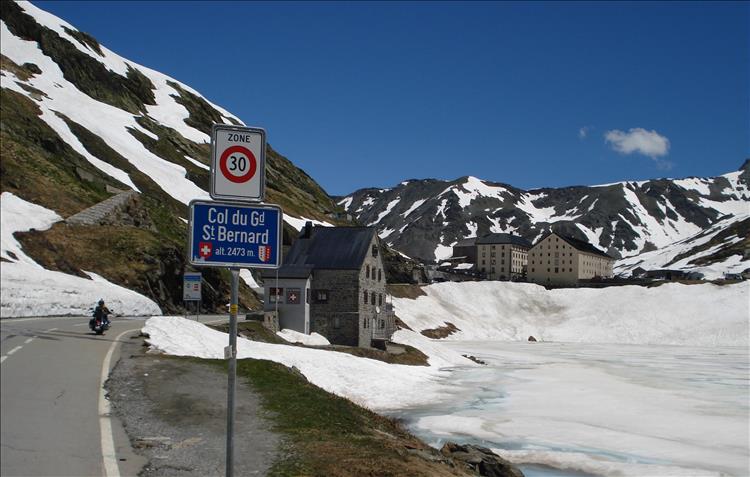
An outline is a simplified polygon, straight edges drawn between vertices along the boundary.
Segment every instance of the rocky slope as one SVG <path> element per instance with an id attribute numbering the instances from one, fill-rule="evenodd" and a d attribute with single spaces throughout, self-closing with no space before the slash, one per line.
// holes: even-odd
<path id="1" fill-rule="evenodd" d="M 398 250 L 412 257 L 425 261 L 441 260 L 451 255 L 451 246 L 463 238 L 494 232 L 514 232 L 532 241 L 551 228 L 590 242 L 618 258 L 630 257 L 646 252 L 659 250 L 709 229 L 715 225 L 733 223 L 742 219 L 750 212 L 750 161 L 746 161 L 738 171 L 710 178 L 663 179 L 602 185 L 536 189 L 527 191 L 505 184 L 486 181 L 473 177 L 465 177 L 450 181 L 429 179 L 405 181 L 390 189 L 361 189 L 337 201 L 363 223 L 377 226 L 383 239 Z M 742 253 L 736 246 L 733 253 Z"/>
<path id="2" fill-rule="evenodd" d="M 29 3 L 4 1 L 1 9 L 0 92 L 0 193 L 11 193 L 25 201 L 50 209 L 65 219 L 120 192 L 130 190 L 140 192 L 118 220 L 107 220 L 105 225 L 67 224 L 61 221 L 48 230 L 16 234 L 28 255 L 46 268 L 89 278 L 83 271 L 95 272 L 108 280 L 140 292 L 157 302 L 166 313 L 181 309 L 181 274 L 186 267 L 185 254 L 187 204 L 191 199 L 208 197 L 209 135 L 212 123 L 242 124 L 241 120 L 179 81 L 128 60 L 102 46 L 94 38 Z M 267 154 L 267 202 L 280 204 L 290 218 L 285 228 L 285 241 L 289 241 L 302 218 L 333 222 L 327 215 L 338 207 L 313 179 L 268 145 Z M 229 293 L 228 272 L 221 270 L 203 270 L 207 285 L 203 303 L 210 309 L 222 309 Z M 240 303 L 247 307 L 257 306 L 257 298 L 243 284 Z M 1 251 L 4 262 L 14 262 L 14 257 Z"/>

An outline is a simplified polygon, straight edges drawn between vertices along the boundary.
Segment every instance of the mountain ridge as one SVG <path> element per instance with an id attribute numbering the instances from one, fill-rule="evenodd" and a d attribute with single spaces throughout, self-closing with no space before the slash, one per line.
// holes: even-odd
<path id="1" fill-rule="evenodd" d="M 740 221 L 745 213 L 750 213 L 750 161 L 745 161 L 739 170 L 713 177 L 664 178 L 636 181 L 626 181 L 590 186 L 544 187 L 526 190 L 505 183 L 484 180 L 468 175 L 452 180 L 428 179 L 407 179 L 391 188 L 364 188 L 342 197 L 336 197 L 337 203 L 365 224 L 378 226 L 381 237 L 391 246 L 407 255 L 425 262 L 440 261 L 450 256 L 452 245 L 461 239 L 493 232 L 514 232 L 532 241 L 552 229 L 589 242 L 618 258 L 626 258 L 661 249 L 706 230 L 727 216 L 733 215 Z"/>

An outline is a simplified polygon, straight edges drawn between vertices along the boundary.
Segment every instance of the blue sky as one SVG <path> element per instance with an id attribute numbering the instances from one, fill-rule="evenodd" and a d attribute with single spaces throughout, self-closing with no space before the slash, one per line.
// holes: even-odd
<path id="1" fill-rule="evenodd" d="M 363 187 L 389 187 L 409 178 L 453 179 L 467 174 L 524 188 L 584 185 L 661 177 L 712 176 L 736 170 L 750 154 L 750 28 L 750 3 L 690 2 L 647 3 L 545 2 L 516 3 L 418 2 L 331 3 L 36 1 L 37 5 L 65 19 L 126 58 L 176 77 L 252 125 L 267 128 L 269 143 L 318 181 L 332 195 L 342 195 Z"/>

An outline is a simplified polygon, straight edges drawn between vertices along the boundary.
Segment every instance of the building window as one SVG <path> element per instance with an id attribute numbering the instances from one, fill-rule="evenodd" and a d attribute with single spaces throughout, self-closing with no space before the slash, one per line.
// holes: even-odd
<path id="1" fill-rule="evenodd" d="M 365 290 L 363 291 L 364 303 L 367 304 L 368 300 L 368 294 L 367 290 Z"/>
<path id="2" fill-rule="evenodd" d="M 364 318 L 363 321 L 363 328 L 367 329 L 368 328 L 368 324 L 369 320 L 368 318 Z"/>
<path id="3" fill-rule="evenodd" d="M 532 267 L 531 270 L 532 273 L 536 270 Z"/>
<path id="4" fill-rule="evenodd" d="M 382 294 L 378 294 L 378 306 L 382 306 L 383 302 L 383 296 Z"/>
<path id="5" fill-rule="evenodd" d="M 549 273 L 550 272 L 550 268 L 547 268 L 547 272 Z"/>
<path id="6" fill-rule="evenodd" d="M 571 272 L 573 272 L 573 269 L 571 268 L 568 270 Z"/>
<path id="7" fill-rule="evenodd" d="M 372 245 L 372 257 L 377 257 L 378 255 L 378 249 L 377 245 Z"/>
<path id="8" fill-rule="evenodd" d="M 370 277 L 370 267 L 368 264 L 366 267 L 366 278 L 369 279 Z"/>
<path id="9" fill-rule="evenodd" d="M 313 290 L 313 302 L 319 304 L 328 303 L 329 295 L 329 291 L 324 289 L 315 289 L 317 290 Z"/>
<path id="10" fill-rule="evenodd" d="M 335 316 L 333 322 L 333 326 L 336 330 L 337 329 L 341 328 L 341 318 L 337 316 Z"/>
<path id="11" fill-rule="evenodd" d="M 559 268 L 557 267 L 555 267 L 555 273 L 559 273 Z"/>
<path id="12" fill-rule="evenodd" d="M 269 302 L 272 303 L 283 303 L 283 288 L 270 287 L 269 290 Z"/>
<path id="13" fill-rule="evenodd" d="M 378 269 L 378 281 L 380 282 L 382 279 L 382 269 Z"/>
<path id="14" fill-rule="evenodd" d="M 376 303 L 376 295 L 373 291 L 371 294 L 371 305 L 373 305 L 373 307 Z"/>

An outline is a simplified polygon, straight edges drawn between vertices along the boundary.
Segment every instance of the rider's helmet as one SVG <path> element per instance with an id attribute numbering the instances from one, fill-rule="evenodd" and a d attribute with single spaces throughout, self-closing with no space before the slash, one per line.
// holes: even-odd
<path id="1" fill-rule="evenodd" d="M 103 306 L 105 302 L 103 301 L 105 300 L 101 299 L 98 301 L 98 305 L 101 306 Z"/>

